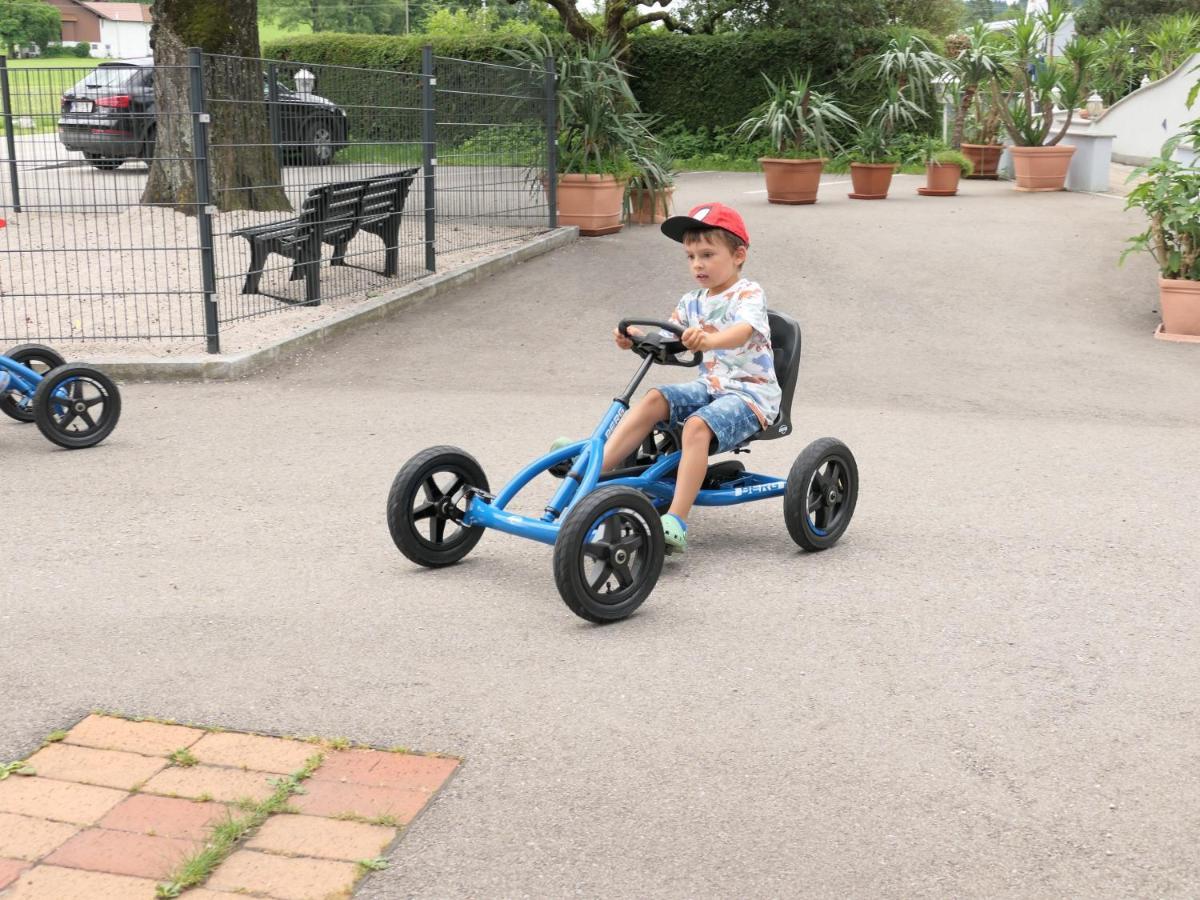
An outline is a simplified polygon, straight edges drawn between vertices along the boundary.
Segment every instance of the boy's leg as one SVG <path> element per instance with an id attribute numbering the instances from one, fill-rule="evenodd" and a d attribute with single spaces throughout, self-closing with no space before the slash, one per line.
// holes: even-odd
<path id="1" fill-rule="evenodd" d="M 651 433 L 658 422 L 667 420 L 670 415 L 670 408 L 664 396 L 656 389 L 651 389 L 632 407 L 620 421 L 606 442 L 602 470 L 606 472 L 618 466 Z"/>
<path id="2" fill-rule="evenodd" d="M 677 471 L 675 492 L 668 514 L 675 516 L 685 524 L 708 468 L 709 451 L 714 433 L 703 418 L 694 415 L 685 422 L 682 435 L 681 460 Z"/>

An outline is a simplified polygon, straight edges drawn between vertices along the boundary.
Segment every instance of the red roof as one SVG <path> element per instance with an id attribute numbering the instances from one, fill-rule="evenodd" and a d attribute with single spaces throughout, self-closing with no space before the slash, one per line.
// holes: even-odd
<path id="1" fill-rule="evenodd" d="M 150 11 L 150 6 L 131 2 L 86 2 L 86 0 L 80 0 L 80 4 L 92 11 L 102 18 L 114 21 L 152 22 Z"/>

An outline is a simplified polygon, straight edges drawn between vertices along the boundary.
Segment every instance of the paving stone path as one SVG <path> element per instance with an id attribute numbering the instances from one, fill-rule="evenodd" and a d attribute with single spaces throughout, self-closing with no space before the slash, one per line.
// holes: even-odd
<path id="1" fill-rule="evenodd" d="M 460 764 L 455 758 L 365 749 L 329 749 L 313 742 L 90 715 L 57 741 L 49 742 L 26 760 L 31 775 L 12 773 L 0 781 L 0 896 L 7 900 L 61 900 L 68 897 L 92 900 L 150 900 L 188 858 L 205 848 L 214 828 L 240 814 L 240 804 L 261 803 L 274 794 L 280 779 L 304 769 L 318 753 L 322 761 L 288 802 L 287 811 L 271 816 L 212 871 L 204 885 L 179 894 L 189 900 L 228 900 L 250 896 L 294 900 L 350 895 L 360 878 L 422 810 Z"/>

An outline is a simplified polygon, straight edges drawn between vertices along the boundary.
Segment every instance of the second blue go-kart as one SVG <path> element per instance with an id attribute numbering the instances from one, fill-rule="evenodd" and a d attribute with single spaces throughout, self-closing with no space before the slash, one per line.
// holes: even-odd
<path id="1" fill-rule="evenodd" d="M 649 320 L 622 320 L 618 329 L 631 339 L 642 364 L 625 390 L 613 403 L 588 439 L 551 451 L 523 469 L 497 494 L 493 494 L 480 464 L 469 453 L 452 446 L 431 447 L 413 456 L 395 476 L 387 501 L 387 521 L 394 543 L 409 560 L 432 569 L 463 560 L 489 528 L 554 545 L 553 571 L 558 589 L 568 608 L 589 622 L 604 623 L 629 617 L 651 593 L 661 573 L 665 553 L 659 513 L 671 504 L 679 459 L 679 435 L 660 427 L 618 468 L 601 474 L 604 445 L 652 365 L 699 366 L 703 354 L 688 351 L 679 339 L 684 330 L 674 323 Z M 821 438 L 808 445 L 794 462 L 786 479 L 748 472 L 738 459 L 711 464 L 695 502 L 697 506 L 724 506 L 782 496 L 785 522 L 791 538 L 806 551 L 820 551 L 833 546 L 847 529 L 855 508 L 858 490 L 857 462 L 839 439 Z M 775 371 L 783 394 L 777 421 L 733 450 L 747 453 L 751 441 L 781 438 L 791 433 L 790 408 L 796 384 L 801 348 L 801 329 L 789 316 L 769 311 Z M 507 511 L 508 504 L 534 477 L 548 471 L 564 479 L 539 519 Z M 659 330 L 639 335 L 628 333 L 631 325 L 649 326 Z"/>
<path id="2" fill-rule="evenodd" d="M 79 449 L 93 446 L 104 440 L 114 429 L 120 416 L 121 402 L 118 387 L 106 374 L 90 366 L 77 364 L 68 365 L 63 357 L 50 347 L 38 344 L 22 344 L 0 355 L 0 411 L 19 422 L 34 423 L 48 440 L 66 449 Z"/>

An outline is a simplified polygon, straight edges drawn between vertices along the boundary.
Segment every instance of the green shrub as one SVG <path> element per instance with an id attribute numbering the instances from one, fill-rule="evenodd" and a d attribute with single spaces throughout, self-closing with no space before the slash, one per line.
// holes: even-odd
<path id="1" fill-rule="evenodd" d="M 901 32 L 891 27 L 850 31 L 836 41 L 804 30 L 771 30 L 709 35 L 651 32 L 632 35 L 629 63 L 634 95 L 645 113 L 666 123 L 679 123 L 688 130 L 736 127 L 762 100 L 761 73 L 780 80 L 789 71 L 811 71 L 815 83 L 845 106 L 864 106 L 878 99 L 873 86 L 853 87 L 844 75 L 855 60 L 876 51 Z M 512 64 L 511 52 L 527 45 L 520 36 L 494 34 L 483 37 L 353 35 L 322 32 L 264 42 L 263 56 L 318 64 L 419 72 L 422 46 L 430 42 L 436 55 L 480 62 Z M 945 46 L 929 33 L 907 29 L 903 33 L 916 33 L 933 49 Z"/>

